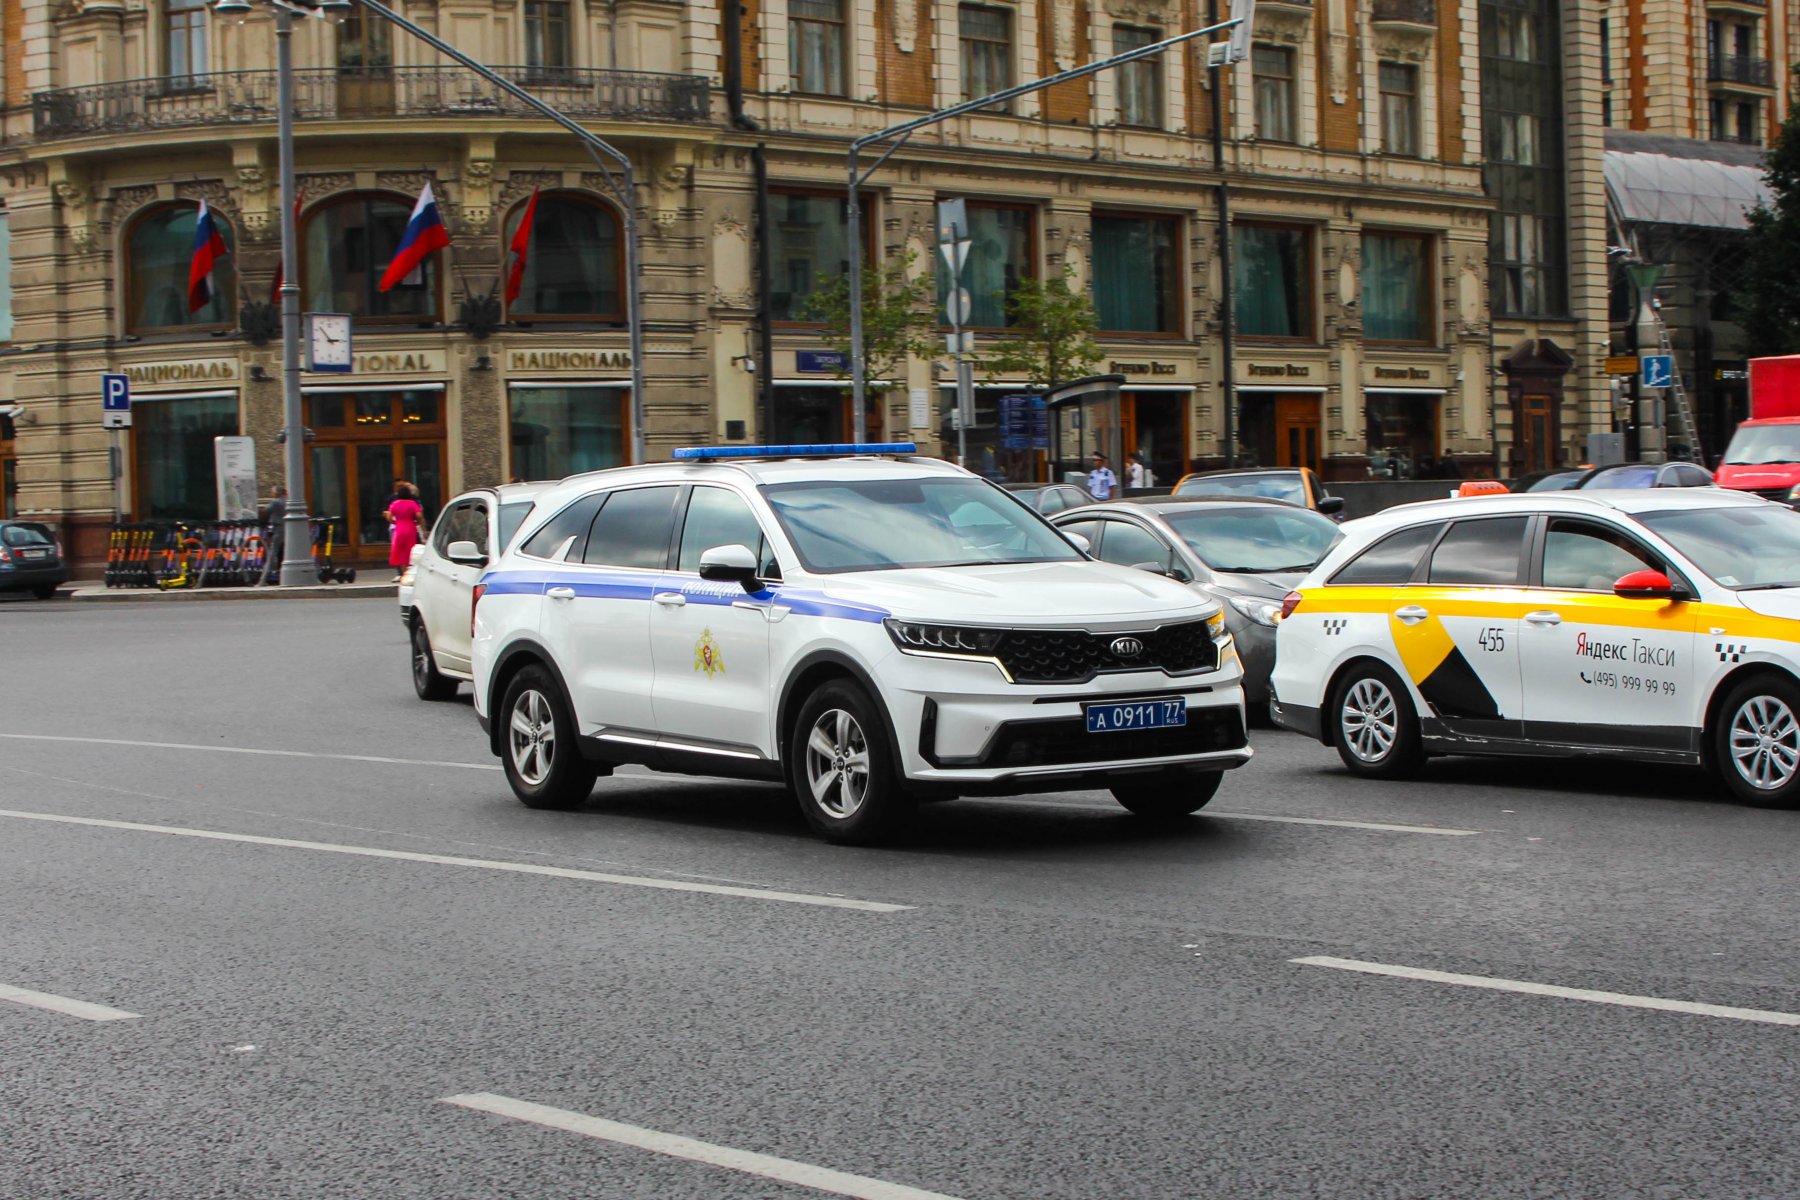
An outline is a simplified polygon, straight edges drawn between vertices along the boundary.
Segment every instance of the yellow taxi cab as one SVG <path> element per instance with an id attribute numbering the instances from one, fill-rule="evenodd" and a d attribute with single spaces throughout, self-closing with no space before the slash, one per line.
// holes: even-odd
<path id="1" fill-rule="evenodd" d="M 1335 746 L 1347 767 L 1358 775 L 1394 779 L 1415 773 L 1428 753 L 1596 756 L 1709 766 L 1744 801 L 1772 807 L 1800 806 L 1800 512 L 1760 499 L 1710 488 L 1517 494 L 1409 504 L 1345 525 L 1346 539 L 1287 597 L 1278 630 L 1271 707 L 1276 722 Z"/>

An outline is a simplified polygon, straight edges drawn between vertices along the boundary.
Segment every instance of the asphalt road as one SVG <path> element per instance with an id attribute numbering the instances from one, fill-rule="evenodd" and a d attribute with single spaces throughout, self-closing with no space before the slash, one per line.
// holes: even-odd
<path id="1" fill-rule="evenodd" d="M 1423 782 L 1393 787 L 1349 780 L 1326 749 L 1272 730 L 1202 816 L 1151 830 L 1097 794 L 931 805 L 900 845 L 861 851 L 818 843 L 777 788 L 636 774 L 601 782 L 589 811 L 537 814 L 513 802 L 464 702 L 427 706 L 411 696 L 403 631 L 385 601 L 7 606 L 0 608 L 0 1198 L 255 1197 L 922 1197 L 1794 1197 L 1800 1190 L 1794 1131 L 1800 1043 L 1799 815 L 1739 808 L 1695 774 L 1594 764 L 1437 763 Z M 1387 976 L 1293 961 L 1320 958 L 1397 969 Z M 70 999 L 132 1015 L 92 1021 Z"/>

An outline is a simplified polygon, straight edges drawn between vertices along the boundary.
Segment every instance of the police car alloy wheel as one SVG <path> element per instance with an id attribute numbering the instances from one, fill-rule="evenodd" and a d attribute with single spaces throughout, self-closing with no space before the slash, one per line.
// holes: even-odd
<path id="1" fill-rule="evenodd" d="M 528 807 L 540 809 L 570 809 L 580 806 L 591 792 L 599 772 L 581 757 L 573 724 L 560 688 L 548 672 L 534 665 L 520 671 L 510 683 L 498 715 L 502 723 L 502 762 L 506 776 L 517 798 Z"/>
<path id="2" fill-rule="evenodd" d="M 1330 709 L 1333 739 L 1346 766 L 1356 774 L 1374 778 L 1397 779 L 1414 775 L 1422 761 L 1418 722 L 1408 694 L 1396 675 L 1385 667 L 1372 662 L 1353 666 L 1338 686 Z"/>
<path id="3" fill-rule="evenodd" d="M 1800 807 L 1800 689 L 1790 682 L 1772 675 L 1749 680 L 1733 689 L 1722 707 L 1715 731 L 1715 760 L 1727 785 L 1740 798 L 1752 804 L 1770 807 Z"/>
<path id="4" fill-rule="evenodd" d="M 848 681 L 834 681 L 818 689 L 803 706 L 794 727 L 791 756 L 794 788 L 802 811 L 813 828 L 831 841 L 864 845 L 879 840 L 906 815 L 911 803 L 900 785 L 878 709 L 860 687 Z"/>
<path id="5" fill-rule="evenodd" d="M 1189 815 L 1201 809 L 1214 798 L 1223 778 L 1223 772 L 1209 772 L 1188 777 L 1166 778 L 1153 783 L 1115 785 L 1110 789 L 1117 802 L 1134 815 L 1150 819 L 1169 819 Z"/>
<path id="6" fill-rule="evenodd" d="M 429 637 L 422 621 L 414 621 L 411 634 L 411 650 L 412 676 L 416 694 L 421 700 L 440 701 L 453 698 L 458 690 L 456 681 L 443 676 L 437 669 Z"/>

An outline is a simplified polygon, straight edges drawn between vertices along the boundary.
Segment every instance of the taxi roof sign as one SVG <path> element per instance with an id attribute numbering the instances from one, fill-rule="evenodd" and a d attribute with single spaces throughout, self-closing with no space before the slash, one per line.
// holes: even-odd
<path id="1" fill-rule="evenodd" d="M 672 459 L 679 461 L 711 461 L 764 458 L 828 458 L 876 455 L 911 455 L 917 453 L 916 443 L 847 443 L 843 444 L 815 444 L 799 445 L 682 447 L 672 451 Z"/>

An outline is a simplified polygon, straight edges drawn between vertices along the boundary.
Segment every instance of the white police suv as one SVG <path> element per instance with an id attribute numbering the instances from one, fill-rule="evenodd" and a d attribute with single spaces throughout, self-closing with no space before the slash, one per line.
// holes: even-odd
<path id="1" fill-rule="evenodd" d="M 892 826 L 917 799 L 1107 787 L 1129 811 L 1154 817 L 1192 813 L 1212 799 L 1223 771 L 1247 762 L 1240 664 L 1217 603 L 1155 573 L 1094 561 L 1009 493 L 962 469 L 894 445 L 677 450 L 674 462 L 577 475 L 542 493 L 518 539 L 484 571 L 472 604 L 475 707 L 517 797 L 532 808 L 576 807 L 615 765 L 631 763 L 668 771 L 786 781 L 815 829 L 834 841 L 867 842 Z"/>

